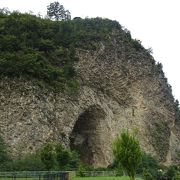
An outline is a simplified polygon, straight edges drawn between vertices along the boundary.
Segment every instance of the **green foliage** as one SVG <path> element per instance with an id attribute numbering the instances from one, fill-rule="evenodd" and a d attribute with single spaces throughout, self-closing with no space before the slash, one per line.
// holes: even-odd
<path id="1" fill-rule="evenodd" d="M 22 14 L 18 12 L 14 12 L 10 13 L 8 10 L 2 9 L 0 13 L 0 74 L 7 76 L 24 76 L 33 78 L 40 82 L 43 82 L 54 89 L 59 89 L 64 91 L 75 92 L 79 89 L 79 85 L 76 79 L 76 73 L 74 68 L 74 64 L 78 59 L 75 52 L 79 49 L 83 49 L 92 51 L 100 49 L 100 42 L 109 41 L 110 37 L 116 32 L 122 40 L 129 43 L 133 47 L 139 50 L 143 49 L 139 41 L 132 39 L 129 31 L 124 32 L 120 24 L 116 21 L 112 21 L 108 19 L 97 18 L 87 19 L 75 18 L 72 20 L 65 21 L 52 21 L 48 19 L 43 19 L 34 15 L 27 14 Z M 67 16 L 68 12 L 64 10 L 64 7 L 57 2 L 49 4 L 49 16 L 54 17 L 56 12 L 56 20 L 62 16 L 61 19 L 68 18 L 60 13 L 61 9 Z"/>
<path id="2" fill-rule="evenodd" d="M 119 162 L 119 163 L 125 172 L 127 173 L 131 180 L 134 180 L 135 178 L 135 173 L 138 166 L 141 162 L 142 154 L 140 147 L 139 142 L 136 138 L 134 134 L 130 135 L 129 131 L 124 131 L 114 140 L 113 145 L 113 153 L 116 161 Z"/>
<path id="3" fill-rule="evenodd" d="M 174 178 L 177 173 L 177 167 L 175 166 L 170 166 L 167 171 L 166 173 L 166 177 L 169 179 L 170 179 Z"/>
<path id="4" fill-rule="evenodd" d="M 116 171 L 116 176 L 123 176 L 124 173 L 122 168 L 120 166 Z"/>
<path id="5" fill-rule="evenodd" d="M 165 179 L 169 180 L 173 180 L 171 179 L 176 180 L 180 180 L 180 166 L 174 165 L 172 165 L 164 169 L 162 174 L 160 175 L 162 176 L 157 177 L 161 180 Z"/>
<path id="6" fill-rule="evenodd" d="M 73 177 L 72 180 L 128 180 L 129 178 L 125 176 L 119 177 L 112 177 L 114 176 L 108 177 L 103 177 L 105 176 L 101 177 L 84 177 L 86 178 L 82 177 Z M 140 178 L 136 178 L 136 180 L 143 180 Z"/>
<path id="7" fill-rule="evenodd" d="M 6 169 L 6 165 L 7 166 L 6 164 L 8 160 L 9 162 L 9 157 L 7 151 L 7 147 L 2 137 L 0 135 L 0 170 L 2 170 Z"/>
<path id="8" fill-rule="evenodd" d="M 6 171 L 41 171 L 45 170 L 45 166 L 41 160 L 41 158 L 39 154 L 37 153 L 33 154 L 28 154 L 19 158 L 15 159 L 11 161 L 7 162 L 7 166 Z"/>
<path id="9" fill-rule="evenodd" d="M 153 176 L 149 170 L 148 169 L 144 169 L 142 175 L 144 180 L 155 180 Z"/>
<path id="10" fill-rule="evenodd" d="M 143 179 L 148 180 L 162 180 L 166 179 L 168 180 L 177 179 L 174 177 L 178 177 L 178 175 L 180 172 L 180 167 L 178 166 L 173 165 L 168 167 L 163 166 L 159 164 L 157 160 L 149 154 L 143 153 L 142 160 L 142 161 L 137 170 L 137 173 L 142 175 Z"/>
<path id="11" fill-rule="evenodd" d="M 0 16 L 4 17 L 4 15 L 6 15 L 10 14 L 10 12 L 8 8 L 0 8 Z"/>
<path id="12" fill-rule="evenodd" d="M 80 161 L 79 158 L 79 154 L 77 152 L 68 150 L 69 149 L 65 149 L 62 145 L 58 144 L 56 146 L 56 154 L 57 162 L 59 166 L 60 169 L 63 170 L 68 170 L 77 169 L 79 165 Z"/>
<path id="13" fill-rule="evenodd" d="M 8 153 L 6 144 L 5 143 L 1 136 L 0 139 L 0 171 L 32 171 L 45 170 L 44 165 L 41 160 L 40 155 L 38 153 L 32 154 L 28 154 L 19 158 L 13 159 L 12 159 Z"/>
<path id="14" fill-rule="evenodd" d="M 142 160 L 138 167 L 136 172 L 138 173 L 136 174 L 142 174 L 146 179 L 151 178 L 152 178 L 152 179 L 157 177 L 158 169 L 159 168 L 158 161 L 150 154 L 143 153 L 142 156 Z"/>
<path id="15" fill-rule="evenodd" d="M 132 39 L 131 38 L 131 43 L 134 48 L 138 51 L 143 49 L 145 48 L 141 45 L 141 41 L 140 40 Z"/>
<path id="16" fill-rule="evenodd" d="M 53 170 L 56 166 L 57 163 L 56 158 L 56 150 L 53 144 L 49 143 L 45 145 L 41 151 L 41 159 L 45 166 L 46 170 Z"/>
<path id="17" fill-rule="evenodd" d="M 95 50 L 99 47 L 98 44 L 100 40 L 106 39 L 113 29 L 114 28 L 120 28 L 120 26 L 117 22 L 99 18 L 91 19 L 75 19 L 71 21 L 51 21 L 47 19 L 42 19 L 33 15 L 27 14 L 22 14 L 18 12 L 6 13 L 6 11 L 2 9 L 0 19 L 0 74 L 8 76 L 19 76 L 23 75 L 34 78 L 56 89 L 66 90 L 70 89 L 70 92 L 76 91 L 79 86 L 76 78 L 76 73 L 73 66 L 78 59 L 76 55 L 76 49 L 79 48 Z"/>
<path id="18" fill-rule="evenodd" d="M 85 177 L 85 171 L 87 171 L 85 167 L 86 166 L 84 166 L 81 164 L 78 169 L 76 175 L 80 177 Z"/>
<path id="19" fill-rule="evenodd" d="M 56 2 L 50 3 L 50 4 L 47 8 L 47 13 L 48 17 L 52 18 L 50 19 L 55 19 L 56 21 L 61 20 L 69 20 L 71 19 L 71 15 L 69 11 L 64 9 L 63 4 L 62 6 L 59 2 L 55 1 Z"/>
<path id="20" fill-rule="evenodd" d="M 4 16 L 0 18 L 1 31 L 0 32 L 0 74 L 8 76 L 18 76 L 25 75 L 36 79 L 44 82 L 48 85 L 61 90 L 65 89 L 70 84 L 77 84 L 77 82 L 74 78 L 76 74 L 73 67 L 73 63 L 78 60 L 76 56 L 75 49 L 68 44 L 68 47 L 65 47 L 65 43 L 56 43 L 56 34 L 58 34 L 60 24 L 56 24 L 55 22 L 45 19 L 42 19 L 33 15 L 27 14 L 23 14 L 16 12 L 9 14 L 4 14 Z M 71 86 L 72 90 L 75 87 Z"/>
<path id="21" fill-rule="evenodd" d="M 77 152 L 68 150 L 69 149 L 64 148 L 61 144 L 57 143 L 48 143 L 42 148 L 41 153 L 41 159 L 45 166 L 45 169 L 48 170 L 73 170 L 78 168 L 80 162 L 79 155 Z"/>
<path id="22" fill-rule="evenodd" d="M 73 170 L 78 169 L 80 162 L 79 155 L 77 152 L 69 150 L 65 148 L 61 145 L 58 143 L 49 143 L 45 144 L 43 148 L 39 151 L 35 153 L 31 154 L 27 154 L 21 157 L 16 158 L 14 159 L 10 159 L 9 155 L 8 157 L 6 146 L 2 138 L 0 138 L 0 171 L 30 171 L 59 170 L 61 171 L 66 170 Z"/>

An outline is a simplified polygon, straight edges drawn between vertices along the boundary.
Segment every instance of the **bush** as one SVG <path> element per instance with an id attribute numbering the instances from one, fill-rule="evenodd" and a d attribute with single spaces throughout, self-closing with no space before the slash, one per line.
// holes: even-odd
<path id="1" fill-rule="evenodd" d="M 177 172 L 177 167 L 175 166 L 170 166 L 167 170 L 167 171 L 165 175 L 167 178 L 168 179 L 173 179 L 175 176 Z"/>
<path id="2" fill-rule="evenodd" d="M 45 144 L 40 153 L 41 157 L 41 160 L 45 166 L 46 170 L 52 170 L 56 169 L 57 164 L 56 155 L 56 150 L 53 144 L 52 143 L 49 143 Z"/>
<path id="3" fill-rule="evenodd" d="M 167 167 L 164 171 L 164 172 L 161 177 L 162 180 L 164 179 L 169 180 L 178 180 L 178 177 L 180 179 L 179 177 L 180 173 L 180 167 L 175 165 L 174 165 Z"/>
<path id="4" fill-rule="evenodd" d="M 10 158 L 7 152 L 7 146 L 4 141 L 4 140 L 0 135 L 0 170 L 2 171 L 7 169 L 7 163 L 10 159 Z"/>
<path id="5" fill-rule="evenodd" d="M 154 179 L 155 178 L 157 177 L 158 169 L 158 161 L 150 154 L 143 153 L 142 157 L 142 161 L 139 166 L 137 170 L 137 174 L 143 174 L 144 177 L 144 175 L 148 176 L 148 174 L 151 178 L 151 175 Z"/>
<path id="6" fill-rule="evenodd" d="M 34 153 L 32 154 L 27 154 L 21 157 L 13 159 L 10 158 L 10 156 L 6 156 L 8 157 L 2 161 L 1 162 L 0 167 L 0 171 L 41 171 L 45 170 L 45 167 L 42 161 L 41 160 L 40 155 L 38 153 Z"/>
<path id="7" fill-rule="evenodd" d="M 155 176 L 154 178 L 153 176 L 149 170 L 148 169 L 144 169 L 142 175 L 143 179 L 146 180 L 155 180 Z"/>
<path id="8" fill-rule="evenodd" d="M 39 151 L 35 153 L 31 154 L 27 154 L 21 157 L 13 159 L 11 159 L 7 153 L 7 149 L 3 139 L 0 136 L 0 162 L 1 160 L 0 167 L 0 171 L 34 171 L 55 170 L 74 170 L 78 169 L 80 162 L 79 155 L 76 151 L 72 151 L 63 147 L 63 146 L 57 143 L 49 143 L 45 144 L 43 148 Z"/>
<path id="9" fill-rule="evenodd" d="M 78 168 L 77 172 L 77 176 L 84 177 L 88 174 L 85 173 L 88 171 L 93 171 L 95 173 L 97 171 L 106 171 L 109 169 L 107 168 L 100 167 L 96 168 L 91 165 L 81 163 Z"/>
<path id="10" fill-rule="evenodd" d="M 81 164 L 78 169 L 76 175 L 80 177 L 85 177 L 85 171 L 87 171 L 87 170 L 84 165 Z"/>
<path id="11" fill-rule="evenodd" d="M 80 163 L 79 155 L 77 152 L 69 150 L 69 149 L 64 148 L 61 144 L 57 143 L 47 143 L 41 150 L 41 159 L 44 164 L 46 168 L 46 170 L 74 170 L 78 168 Z"/>
<path id="12" fill-rule="evenodd" d="M 180 167 L 175 165 L 174 165 L 167 167 L 160 165 L 156 159 L 157 158 L 155 158 L 149 154 L 143 153 L 142 160 L 142 161 L 137 170 L 137 174 L 141 174 L 144 179 L 147 180 L 154 180 L 171 180 L 175 179 L 176 180 L 178 178 L 180 171 Z"/>
<path id="13" fill-rule="evenodd" d="M 76 151 L 72 151 L 68 149 L 65 149 L 62 145 L 58 144 L 56 146 L 56 156 L 57 162 L 58 164 L 60 169 L 63 170 L 72 170 L 77 169 L 80 163 L 79 155 Z"/>
<path id="14" fill-rule="evenodd" d="M 174 176 L 174 180 L 180 180 L 180 172 L 179 172 Z"/>
<path id="15" fill-rule="evenodd" d="M 14 160 L 7 163 L 7 170 L 10 171 L 41 171 L 45 170 L 45 167 L 42 161 L 41 160 L 40 155 L 35 153 L 36 154 L 28 154 L 20 158 L 16 159 L 14 159 Z"/>

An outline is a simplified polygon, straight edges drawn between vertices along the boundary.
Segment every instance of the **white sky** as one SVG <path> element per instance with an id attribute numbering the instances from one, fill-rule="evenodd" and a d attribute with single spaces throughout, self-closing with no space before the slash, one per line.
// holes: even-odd
<path id="1" fill-rule="evenodd" d="M 62 5 L 71 12 L 72 17 L 102 17 L 111 19 L 119 21 L 121 25 L 128 29 L 131 33 L 134 38 L 141 40 L 143 45 L 147 48 L 152 47 L 155 60 L 161 62 L 163 65 L 163 69 L 170 85 L 172 86 L 173 93 L 176 99 L 180 100 L 180 85 L 179 81 L 180 73 L 180 66 L 179 68 L 180 60 L 180 0 L 58 0 Z M 47 5 L 57 0 L 0 0 L 0 8 L 7 7 L 11 10 L 18 10 L 21 12 L 27 12 L 30 10 L 36 14 L 39 12 L 44 15 L 46 14 Z"/>

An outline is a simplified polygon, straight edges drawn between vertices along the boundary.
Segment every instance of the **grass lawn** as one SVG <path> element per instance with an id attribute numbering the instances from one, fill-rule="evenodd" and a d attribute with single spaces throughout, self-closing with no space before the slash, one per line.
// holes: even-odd
<path id="1" fill-rule="evenodd" d="M 129 180 L 129 178 L 127 177 L 75 177 L 70 180 Z M 136 180 L 143 180 L 140 178 L 136 178 Z"/>
<path id="2" fill-rule="evenodd" d="M 127 177 L 75 177 L 70 180 L 129 180 L 129 178 Z M 16 180 L 39 180 L 39 178 L 16 178 Z M 12 180 L 12 178 L 0 178 L 0 180 Z M 136 180 L 143 180 L 140 178 L 136 178 Z"/>
<path id="3" fill-rule="evenodd" d="M 16 178 L 15 180 L 39 180 L 39 178 Z M 14 180 L 13 178 L 8 178 L 0 177 L 0 180 Z"/>

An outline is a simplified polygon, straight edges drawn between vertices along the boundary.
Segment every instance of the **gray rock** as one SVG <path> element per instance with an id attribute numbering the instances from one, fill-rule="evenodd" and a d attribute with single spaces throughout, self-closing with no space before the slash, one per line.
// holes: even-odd
<path id="1" fill-rule="evenodd" d="M 123 43 L 118 35 L 114 32 L 108 42 L 100 42 L 100 51 L 94 51 L 76 50 L 80 60 L 75 65 L 80 85 L 79 91 L 75 94 L 55 92 L 45 88 L 41 88 L 32 81 L 22 78 L 15 78 L 1 77 L 0 82 L 0 132 L 9 146 L 13 156 L 20 156 L 29 152 L 33 152 L 42 147 L 43 144 L 49 141 L 56 141 L 75 149 L 79 150 L 85 162 L 98 166 L 106 166 L 112 162 L 112 143 L 114 138 L 124 129 L 128 129 L 132 131 L 137 130 L 141 146 L 144 151 L 151 153 L 159 158 L 160 161 L 166 164 L 177 163 L 179 160 L 177 154 L 180 142 L 180 123 L 175 123 L 175 105 L 170 86 L 167 83 L 162 71 L 159 70 L 152 56 L 142 51 L 137 51 L 129 45 Z"/>

